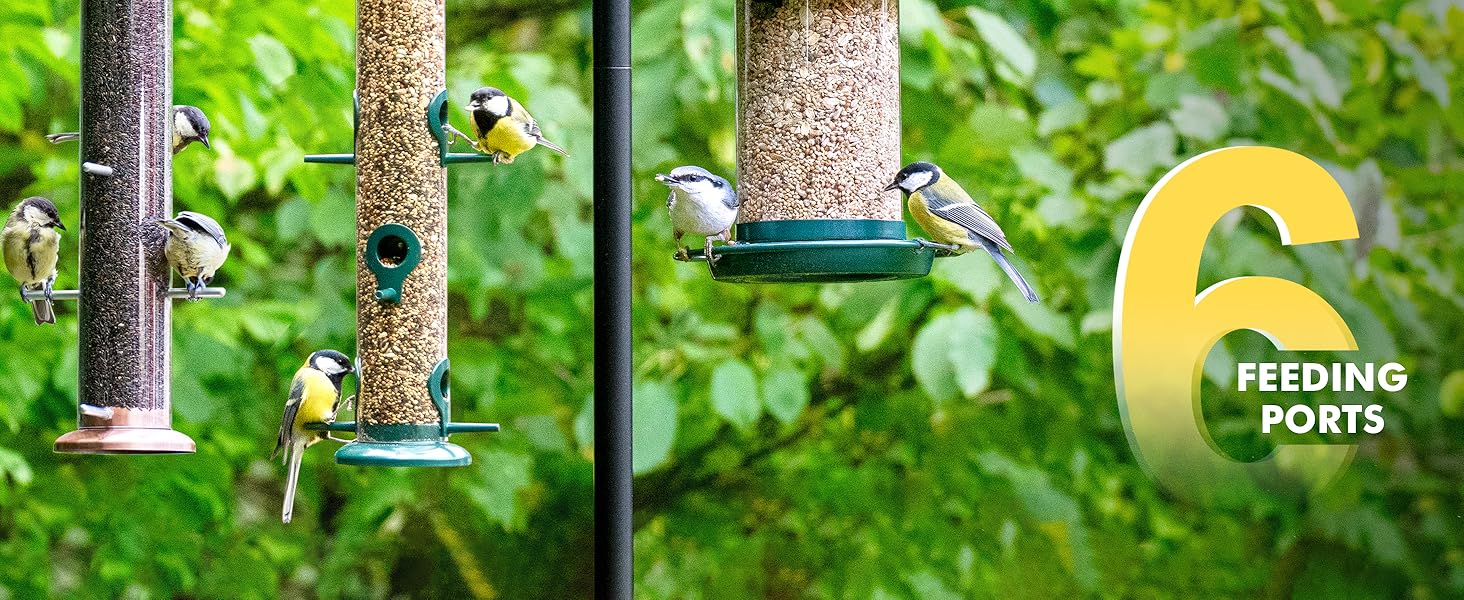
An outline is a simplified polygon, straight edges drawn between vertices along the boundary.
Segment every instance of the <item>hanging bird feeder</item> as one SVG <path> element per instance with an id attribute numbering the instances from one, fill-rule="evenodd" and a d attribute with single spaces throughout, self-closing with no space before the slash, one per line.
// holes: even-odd
<path id="1" fill-rule="evenodd" d="M 351 154 L 308 155 L 305 162 L 354 165 L 357 170 L 357 335 L 359 388 L 354 421 L 308 424 L 310 429 L 354 432 L 357 437 L 335 453 L 339 464 L 390 466 L 460 466 L 472 462 L 466 450 L 448 441 L 450 434 L 498 431 L 497 424 L 452 423 L 450 411 L 450 385 L 447 352 L 447 164 L 492 162 L 487 155 L 449 152 L 445 127 L 448 109 L 445 88 L 445 14 L 442 0 L 362 0 L 358 5 L 355 149 Z"/>
<path id="2" fill-rule="evenodd" d="M 169 288 L 171 274 L 162 248 L 164 236 L 154 221 L 171 216 L 171 63 L 172 29 L 171 0 L 84 0 L 82 4 L 81 146 L 80 263 L 79 290 L 56 290 L 51 298 L 57 301 L 78 300 L 79 330 L 78 430 L 62 435 L 54 445 L 56 452 L 102 454 L 158 454 L 195 452 L 191 438 L 171 428 L 170 367 L 171 300 L 187 297 L 187 290 Z M 198 297 L 219 298 L 226 292 L 221 288 L 205 288 Z M 44 297 L 40 292 L 24 294 L 28 300 Z"/>
<path id="3" fill-rule="evenodd" d="M 899 192 L 882 191 L 900 167 L 900 106 L 898 0 L 741 0 L 737 16 L 738 72 L 737 146 L 738 164 L 737 188 L 741 201 L 735 244 L 715 247 L 712 274 L 716 280 L 757 283 L 873 281 L 925 276 L 941 246 L 907 238 Z M 702 252 L 693 251 L 692 260 L 706 260 Z"/>

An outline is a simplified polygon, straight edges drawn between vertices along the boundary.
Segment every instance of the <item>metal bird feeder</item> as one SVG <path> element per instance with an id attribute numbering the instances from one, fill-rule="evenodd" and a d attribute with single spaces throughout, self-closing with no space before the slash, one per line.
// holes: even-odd
<path id="1" fill-rule="evenodd" d="M 737 17 L 738 71 L 738 192 L 742 202 L 736 232 L 737 244 L 715 247 L 711 274 L 719 281 L 758 283 L 871 281 L 926 276 L 940 246 L 918 240 L 907 240 L 900 195 L 882 190 L 900 167 L 900 108 L 898 0 L 740 0 Z M 692 251 L 692 260 L 707 260 L 701 251 Z"/>
<path id="2" fill-rule="evenodd" d="M 162 454 L 195 452 L 191 438 L 171 428 L 170 367 L 170 333 L 171 299 L 187 297 L 186 289 L 169 289 L 171 273 L 162 249 L 163 235 L 153 222 L 171 215 L 171 63 L 172 29 L 171 0 L 83 0 L 81 8 L 82 60 L 81 196 L 79 290 L 55 290 L 53 301 L 78 300 L 79 332 L 78 430 L 63 435 L 54 443 L 56 452 L 99 454 Z M 201 297 L 223 297 L 223 288 L 207 288 Z M 38 292 L 25 294 L 28 300 L 44 297 Z"/>
<path id="3" fill-rule="evenodd" d="M 445 10 L 443 0 L 362 0 L 358 3 L 356 120 L 354 153 L 306 156 L 306 162 L 355 165 L 357 172 L 357 334 L 359 387 L 355 421 L 309 424 L 310 429 L 354 432 L 357 436 L 334 455 L 339 464 L 382 466 L 459 466 L 471 463 L 469 452 L 448 441 L 450 434 L 498 431 L 497 424 L 452 423 L 450 413 L 450 387 L 447 354 L 447 164 L 492 162 L 491 156 L 449 153 L 443 128 L 447 119 L 445 83 Z"/>

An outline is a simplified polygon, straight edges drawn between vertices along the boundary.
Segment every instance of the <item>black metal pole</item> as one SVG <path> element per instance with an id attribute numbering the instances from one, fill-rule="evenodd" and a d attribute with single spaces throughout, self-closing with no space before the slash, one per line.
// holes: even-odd
<path id="1" fill-rule="evenodd" d="M 595 460 L 595 597 L 602 599 L 631 599 L 633 592 L 632 471 L 632 352 L 631 131 L 630 1 L 626 0 L 595 0 L 593 6 L 594 116 L 594 182 Z"/>

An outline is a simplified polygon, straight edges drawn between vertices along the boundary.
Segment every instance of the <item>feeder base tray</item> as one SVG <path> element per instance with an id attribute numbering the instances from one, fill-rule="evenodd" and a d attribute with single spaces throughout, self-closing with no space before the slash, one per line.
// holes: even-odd
<path id="1" fill-rule="evenodd" d="M 738 243 L 713 247 L 712 254 L 716 261 L 709 268 L 716 281 L 742 283 L 830 283 L 893 280 L 922 277 L 928 274 L 941 247 L 926 241 L 905 239 L 905 227 L 903 221 L 863 220 L 797 220 L 748 223 L 737 225 Z M 702 249 L 690 251 L 692 261 L 707 261 Z"/>
<path id="2" fill-rule="evenodd" d="M 415 467 L 442 467 L 465 466 L 471 464 L 471 455 L 463 448 L 455 444 L 445 441 L 376 442 L 368 441 L 353 441 L 341 447 L 335 454 L 337 464 L 362 466 Z"/>
<path id="3" fill-rule="evenodd" d="M 197 450 L 194 441 L 183 433 L 170 429 L 123 427 L 81 428 L 65 434 L 55 441 L 54 450 L 59 453 L 90 454 L 191 454 Z"/>

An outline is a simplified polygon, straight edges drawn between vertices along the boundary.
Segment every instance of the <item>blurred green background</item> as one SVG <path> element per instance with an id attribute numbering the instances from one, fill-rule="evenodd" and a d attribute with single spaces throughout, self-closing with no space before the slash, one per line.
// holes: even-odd
<path id="1" fill-rule="evenodd" d="M 902 2 L 904 155 L 939 162 L 1002 223 L 1045 303 L 1028 306 L 983 255 L 941 260 L 930 279 L 877 284 L 760 287 L 714 284 L 700 265 L 676 263 L 656 170 L 694 162 L 731 176 L 734 162 L 734 2 L 660 0 L 635 3 L 637 583 L 643 598 L 953 598 L 999 596 L 1374 596 L 1440 598 L 1464 594 L 1464 198 L 1464 73 L 1464 10 L 1452 2 L 1254 1 Z M 451 351 L 458 419 L 503 422 L 503 434 L 459 437 L 476 462 L 458 471 L 339 468 L 324 444 L 307 456 L 294 525 L 278 523 L 283 469 L 267 461 L 290 374 L 313 348 L 353 349 L 352 170 L 301 164 L 303 153 L 343 151 L 349 146 L 354 4 L 349 0 L 176 0 L 175 101 L 202 106 L 214 121 L 213 151 L 192 147 L 175 162 L 175 206 L 220 216 L 236 249 L 216 282 L 230 289 L 227 299 L 176 305 L 173 388 L 177 426 L 199 442 L 195 457 L 56 456 L 50 443 L 75 423 L 76 308 L 62 304 L 58 327 L 33 327 L 28 308 L 11 293 L 0 307 L 0 597 L 588 597 L 591 571 L 591 303 L 589 3 L 583 0 L 449 0 L 449 85 L 455 104 L 481 83 L 499 86 L 524 102 L 573 158 L 534 151 L 510 167 L 458 167 L 451 172 Z M 1236 213 L 1216 227 L 1198 288 L 1236 274 L 1270 274 L 1301 281 L 1333 302 L 1370 356 L 1404 361 L 1412 379 L 1403 393 L 1362 400 L 1385 405 L 1386 433 L 1363 439 L 1355 463 L 1329 491 L 1296 500 L 1260 496 L 1241 506 L 1194 505 L 1157 488 L 1136 465 L 1120 423 L 1112 382 L 1110 312 L 1121 235 L 1144 193 L 1167 169 L 1208 148 L 1257 142 L 1300 151 L 1332 169 L 1354 203 L 1363 237 L 1355 242 L 1283 249 L 1263 212 Z M 77 127 L 78 7 L 76 0 L 6 0 L 0 8 L 0 198 L 8 205 L 32 193 L 53 197 L 70 229 L 57 287 L 75 286 L 76 146 L 51 147 L 41 135 Z M 1220 444 L 1240 459 L 1264 455 L 1269 443 L 1254 434 L 1258 399 L 1233 394 L 1233 362 L 1268 358 L 1264 337 L 1240 332 L 1226 338 L 1208 360 L 1206 414 Z"/>

